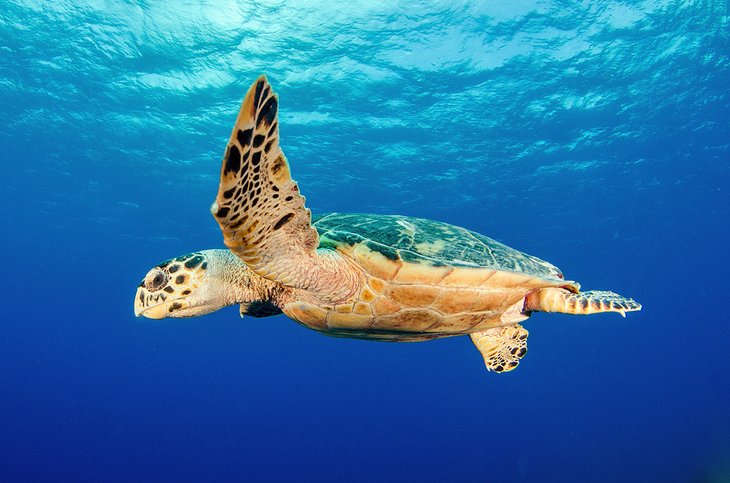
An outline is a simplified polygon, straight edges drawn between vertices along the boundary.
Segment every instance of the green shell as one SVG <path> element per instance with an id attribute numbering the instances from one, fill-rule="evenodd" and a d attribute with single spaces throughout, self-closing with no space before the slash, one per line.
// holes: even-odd
<path id="1" fill-rule="evenodd" d="M 364 244 L 390 259 L 436 266 L 458 266 L 477 267 L 526 273 L 551 280 L 561 280 L 563 276 L 559 269 L 552 264 L 521 252 L 480 234 L 466 229 L 445 223 L 424 219 L 395 215 L 329 213 L 313 217 L 313 225 L 320 235 L 320 248 L 336 248 L 346 245 Z"/>

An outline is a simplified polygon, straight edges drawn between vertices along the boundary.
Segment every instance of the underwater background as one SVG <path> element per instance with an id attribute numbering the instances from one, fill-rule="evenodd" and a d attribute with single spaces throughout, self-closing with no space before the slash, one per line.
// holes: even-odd
<path id="1" fill-rule="evenodd" d="M 2 253 L 0 328 L 0 481 L 730 481 L 730 318 L 728 314 L 730 225 L 730 8 L 727 1 L 558 2 L 268 1 L 0 1 L 0 245 Z M 525 325 L 530 332 L 529 352 L 514 373 L 490 374 L 467 336 L 420 343 L 391 344 L 324 337 L 284 317 L 239 319 L 237 306 L 198 319 L 134 319 L 133 298 L 137 284 L 153 264 L 198 249 L 223 247 L 221 232 L 208 210 L 215 196 L 223 150 L 247 87 L 264 72 L 279 95 L 282 147 L 312 211 L 396 213 L 436 219 L 467 227 L 553 263 L 585 289 L 610 289 L 643 303 L 642 312 L 585 317 L 536 313 Z"/>

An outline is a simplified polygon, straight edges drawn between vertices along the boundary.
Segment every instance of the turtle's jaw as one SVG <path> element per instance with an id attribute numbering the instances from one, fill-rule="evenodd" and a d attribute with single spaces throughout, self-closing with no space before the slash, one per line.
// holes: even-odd
<path id="1" fill-rule="evenodd" d="M 135 298 L 134 309 L 135 316 L 140 317 L 145 317 L 150 319 L 181 318 L 195 317 L 207 314 L 215 311 L 226 305 L 218 302 L 215 298 L 209 301 L 193 296 L 187 296 L 183 295 L 177 297 L 173 294 L 169 296 L 163 293 L 151 293 L 143 287 L 139 287 Z"/>
<path id="2" fill-rule="evenodd" d="M 167 317 L 169 312 L 168 304 L 161 304 L 155 307 L 145 308 L 139 308 L 135 307 L 135 316 L 140 317 L 144 316 L 144 317 L 152 319 L 162 319 Z"/>
<path id="3" fill-rule="evenodd" d="M 135 316 L 139 317 L 143 316 L 152 319 L 160 319 L 178 316 L 178 312 L 189 307 L 190 303 L 179 298 L 168 297 L 165 293 L 151 293 L 143 287 L 138 287 L 135 298 L 134 309 Z"/>

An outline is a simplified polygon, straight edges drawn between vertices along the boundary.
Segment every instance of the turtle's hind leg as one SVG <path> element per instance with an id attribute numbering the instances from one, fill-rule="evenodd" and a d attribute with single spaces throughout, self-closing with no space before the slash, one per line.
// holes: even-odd
<path id="1" fill-rule="evenodd" d="M 641 305 L 633 300 L 609 291 L 589 291 L 578 293 L 574 293 L 562 288 L 543 288 L 530 293 L 525 299 L 524 311 L 531 311 L 553 312 L 583 315 L 606 312 L 616 312 L 625 317 L 626 312 L 641 310 Z"/>
<path id="2" fill-rule="evenodd" d="M 505 326 L 497 327 L 483 331 L 470 333 L 470 336 L 474 344 L 482 355 L 487 369 L 499 373 L 513 371 L 518 365 L 520 360 L 527 352 L 527 343 L 528 331 L 518 324 Z"/>

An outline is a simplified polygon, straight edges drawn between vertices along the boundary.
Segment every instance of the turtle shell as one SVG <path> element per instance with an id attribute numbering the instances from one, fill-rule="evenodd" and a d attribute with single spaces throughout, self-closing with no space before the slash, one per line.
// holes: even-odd
<path id="1" fill-rule="evenodd" d="M 319 233 L 321 248 L 336 249 L 347 252 L 361 244 L 390 260 L 436 267 L 470 267 L 523 273 L 548 280 L 559 281 L 563 279 L 562 273 L 554 265 L 514 249 L 488 237 L 461 227 L 437 221 L 396 215 L 330 213 L 313 217 L 313 225 Z"/>

